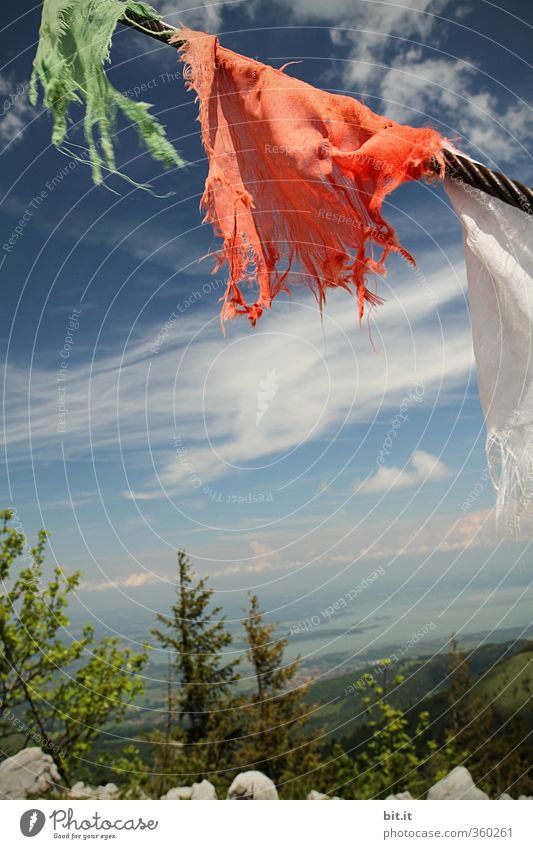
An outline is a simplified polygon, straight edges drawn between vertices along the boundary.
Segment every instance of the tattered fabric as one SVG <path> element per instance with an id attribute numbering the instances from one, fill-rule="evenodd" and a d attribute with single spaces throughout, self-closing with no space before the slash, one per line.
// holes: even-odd
<path id="1" fill-rule="evenodd" d="M 166 167 L 183 166 L 184 162 L 167 137 L 164 128 L 149 110 L 149 104 L 136 101 L 119 92 L 108 80 L 104 67 L 108 60 L 112 37 L 119 20 L 132 12 L 147 20 L 161 20 L 149 5 L 131 0 L 44 0 L 39 40 L 30 83 L 30 100 L 35 106 L 38 98 L 38 82 L 43 87 L 45 105 L 50 111 L 54 121 L 52 143 L 76 159 L 90 162 L 94 181 L 99 184 L 103 178 L 102 169 L 115 173 L 116 118 L 120 112 L 136 127 L 140 141 L 154 158 Z M 83 127 L 88 156 L 86 161 L 65 144 L 69 136 L 71 107 L 82 103 L 85 108 Z"/>
<path id="2" fill-rule="evenodd" d="M 497 492 L 497 516 L 503 531 L 518 534 L 521 522 L 531 527 L 533 520 L 533 217 L 524 212 L 463 184 L 460 180 L 447 178 L 444 184 L 462 224 L 465 250 L 473 340 L 480 399 L 487 428 L 487 451 L 488 469 Z"/>
<path id="3" fill-rule="evenodd" d="M 414 260 L 400 244 L 393 229 L 381 215 L 384 197 L 404 182 L 444 174 L 441 137 L 434 129 L 406 127 L 374 114 L 369 108 L 349 97 L 326 93 L 268 66 L 221 47 L 215 37 L 183 28 L 173 41 L 186 41 L 181 51 L 188 87 L 198 92 L 202 138 L 209 162 L 209 171 L 201 204 L 207 219 L 223 242 L 216 269 L 226 260 L 230 268 L 221 321 L 245 313 L 253 325 L 281 291 L 289 292 L 289 284 L 303 283 L 313 291 L 321 308 L 325 301 L 327 288 L 340 287 L 357 294 L 358 312 L 362 319 L 365 301 L 376 305 L 381 299 L 367 287 L 370 275 L 385 275 L 385 258 L 395 251 L 414 264 Z M 254 292 L 252 304 L 247 300 L 250 287 Z"/>

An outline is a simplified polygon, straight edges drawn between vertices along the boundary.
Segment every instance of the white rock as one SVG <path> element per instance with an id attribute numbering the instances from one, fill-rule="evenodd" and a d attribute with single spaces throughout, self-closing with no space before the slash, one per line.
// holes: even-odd
<path id="1" fill-rule="evenodd" d="M 326 794 L 320 793 L 319 791 L 313 790 L 312 789 L 307 796 L 307 800 L 329 800 L 330 797 Z"/>
<path id="2" fill-rule="evenodd" d="M 502 793 L 499 797 L 499 800 L 513 800 L 513 798 L 510 794 L 506 793 Z"/>
<path id="3" fill-rule="evenodd" d="M 275 785 L 270 778 L 269 778 L 260 771 L 252 770 L 241 773 L 236 776 L 229 789 L 227 798 L 233 800 L 278 800 L 279 798 Z"/>
<path id="4" fill-rule="evenodd" d="M 86 799 L 98 799 L 96 789 L 86 784 L 82 781 L 77 781 L 71 788 L 68 794 L 69 798 Z"/>
<path id="5" fill-rule="evenodd" d="M 521 795 L 518 798 L 518 800 L 529 800 L 533 799 L 533 796 Z"/>
<path id="6" fill-rule="evenodd" d="M 395 800 L 412 800 L 413 798 L 409 791 L 404 791 L 406 792 L 401 792 L 396 794 L 392 794 L 386 797 L 386 801 Z"/>
<path id="7" fill-rule="evenodd" d="M 70 788 L 69 795 L 71 797 L 84 795 L 86 791 L 86 784 L 82 781 L 78 781 Z"/>
<path id="8" fill-rule="evenodd" d="M 204 779 L 201 783 L 193 783 L 192 787 L 191 798 L 193 800 L 217 800 L 217 796 L 215 788 L 208 780 Z"/>
<path id="9" fill-rule="evenodd" d="M 95 792 L 98 799 L 103 800 L 116 799 L 119 794 L 119 790 L 117 786 L 113 783 L 109 783 L 105 785 L 101 785 L 97 787 Z"/>
<path id="10" fill-rule="evenodd" d="M 3 761 L 0 765 L 0 798 L 7 799 L 25 799 L 30 795 L 35 795 L 47 792 L 54 785 L 61 785 L 62 781 L 50 754 L 43 752 L 38 746 L 21 750 L 15 755 Z"/>
<path id="11" fill-rule="evenodd" d="M 69 792 L 69 798 L 75 798 L 101 800 L 110 800 L 118 798 L 119 793 L 119 789 L 114 783 L 109 783 L 105 785 L 101 785 L 95 788 L 86 784 L 82 781 L 77 781 L 71 788 Z"/>
<path id="12" fill-rule="evenodd" d="M 428 800 L 464 799 L 471 800 L 488 800 L 488 796 L 475 785 L 469 772 L 465 767 L 461 766 L 453 769 L 447 776 L 432 787 L 430 789 L 427 795 Z"/>
<path id="13" fill-rule="evenodd" d="M 171 788 L 166 794 L 161 797 L 162 800 L 190 800 L 192 797 L 192 787 L 184 786 L 180 787 Z"/>
<path id="14" fill-rule="evenodd" d="M 109 794 L 114 795 L 118 795 L 119 791 L 119 788 L 113 783 L 109 783 L 104 786 L 104 788 Z"/>

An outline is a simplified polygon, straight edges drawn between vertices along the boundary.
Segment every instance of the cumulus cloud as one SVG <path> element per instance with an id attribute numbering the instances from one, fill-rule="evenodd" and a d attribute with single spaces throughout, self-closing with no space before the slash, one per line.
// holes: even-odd
<path id="1" fill-rule="evenodd" d="M 490 157 L 503 160 L 515 157 L 521 146 L 520 140 L 529 136 L 533 127 L 533 110 L 524 104 L 514 103 L 501 111 L 496 95 L 476 85 L 478 70 L 471 64 L 460 59 L 452 59 L 441 57 L 425 57 L 421 48 L 413 48 L 398 54 L 389 70 L 379 73 L 379 78 L 376 82 L 379 95 L 386 101 L 387 113 L 399 121 L 409 122 L 426 116 L 448 124 L 451 130 L 448 135 L 460 133 L 470 146 Z"/>
<path id="2" fill-rule="evenodd" d="M 401 488 L 412 487 L 422 483 L 445 480 L 452 475 L 453 470 L 447 466 L 437 457 L 424 451 L 418 450 L 413 453 L 409 465 L 403 468 L 392 466 L 387 467 L 381 466 L 375 475 L 358 486 L 358 491 L 366 493 L 378 493 Z"/>
<path id="3" fill-rule="evenodd" d="M 407 519 L 391 523 L 390 527 L 382 526 L 381 533 L 377 523 L 373 530 L 377 540 L 361 548 L 358 556 L 365 559 L 385 559 L 408 555 L 428 555 L 439 552 L 461 551 L 472 548 L 481 548 L 494 546 L 502 538 L 498 536 L 493 510 L 481 510 L 464 514 L 459 517 L 443 514 L 432 516 L 421 524 L 419 520 Z"/>
<path id="4" fill-rule="evenodd" d="M 28 101 L 28 83 L 17 80 L 10 76 L 0 73 L 0 140 L 5 146 L 16 140 L 20 140 L 29 121 L 35 115 L 35 111 Z"/>
<path id="5" fill-rule="evenodd" d="M 279 553 L 269 544 L 263 541 L 252 539 L 249 543 L 251 554 L 245 561 L 237 562 L 230 564 L 219 571 L 218 575 L 258 574 L 275 569 L 289 569 L 293 567 L 295 563 L 284 561 L 280 562 L 281 560 Z"/>
<path id="6" fill-rule="evenodd" d="M 347 88 L 358 88 L 365 94 L 382 99 L 384 103 L 382 108 L 391 118 L 410 123 L 434 122 L 444 134 L 455 138 L 459 135 L 475 154 L 503 161 L 513 161 L 519 153 L 527 156 L 526 143 L 533 128 L 533 109 L 517 97 L 513 103 L 501 106 L 494 85 L 489 85 L 482 71 L 466 56 L 444 55 L 439 49 L 445 37 L 454 31 L 446 23 L 446 14 L 456 11 L 456 4 L 450 0 L 420 0 L 407 7 L 402 4 L 361 3 L 336 29 L 331 29 L 331 41 L 336 46 L 348 46 L 348 58 L 342 65 L 341 78 Z M 459 16 L 464 15 L 468 7 L 458 7 Z"/>
<path id="7" fill-rule="evenodd" d="M 215 33 L 219 31 L 224 9 L 225 2 L 208 2 L 208 0 L 201 0 L 199 2 L 188 4 L 184 7 L 173 0 L 164 0 L 166 1 L 158 5 L 158 11 L 162 17 L 166 18 L 167 22 L 178 26 L 178 19 L 188 26 L 192 28 L 200 29 L 211 33 Z"/>
<path id="8" fill-rule="evenodd" d="M 389 65 L 390 55 L 400 57 L 410 50 L 410 40 L 427 41 L 431 38 L 433 45 L 439 41 L 439 34 L 444 24 L 440 15 L 452 6 L 452 0 L 413 0 L 408 6 L 401 0 L 394 0 L 388 3 L 364 2 L 351 6 L 346 15 L 340 15 L 328 6 L 324 13 L 324 18 L 335 21 L 336 27 L 330 31 L 331 41 L 337 46 L 347 45 L 351 48 L 350 61 L 346 63 L 343 76 L 344 81 L 352 85 L 364 85 L 369 82 L 374 82 L 379 76 L 380 69 Z M 302 0 L 302 12 L 306 1 Z M 459 12 L 455 3 L 455 9 Z"/>
<path id="9" fill-rule="evenodd" d="M 447 136 L 460 141 L 459 145 L 476 155 L 504 163 L 514 161 L 518 155 L 528 157 L 528 143 L 533 127 L 533 109 L 517 96 L 509 103 L 509 92 L 485 75 L 482 67 L 477 68 L 468 55 L 453 56 L 454 23 L 465 18 L 473 7 L 468 3 L 458 3 L 454 0 L 389 0 L 385 2 L 338 0 L 325 4 L 317 0 L 277 0 L 278 4 L 284 6 L 294 22 L 315 24 L 319 21 L 329 24 L 333 55 L 340 60 L 335 66 L 343 88 L 363 94 L 372 107 L 399 121 L 417 124 L 431 122 Z M 253 0 L 246 7 L 250 15 L 259 4 Z M 329 74 L 329 82 L 334 85 L 337 78 Z M 371 97 L 384 101 L 372 103 Z"/>

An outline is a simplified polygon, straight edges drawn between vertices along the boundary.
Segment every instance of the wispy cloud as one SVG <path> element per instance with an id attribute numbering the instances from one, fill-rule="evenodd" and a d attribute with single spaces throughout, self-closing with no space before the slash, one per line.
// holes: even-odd
<path id="1" fill-rule="evenodd" d="M 132 572 L 128 574 L 102 581 L 81 581 L 79 587 L 81 591 L 100 592 L 118 588 L 123 589 L 135 589 L 152 584 L 165 583 L 172 581 L 172 576 L 160 576 L 147 570 L 143 572 Z"/>
<path id="2" fill-rule="evenodd" d="M 414 452 L 408 465 L 402 468 L 395 466 L 381 466 L 373 477 L 359 484 L 358 491 L 368 493 L 378 493 L 400 488 L 413 487 L 422 483 L 445 480 L 452 475 L 453 470 L 446 465 L 437 457 L 424 451 L 419 450 Z"/>
<path id="3" fill-rule="evenodd" d="M 9 459 L 27 459 L 30 429 L 33 456 L 59 460 L 62 442 L 67 456 L 104 458 L 108 451 L 134 470 L 133 484 L 126 489 L 126 497 L 141 500 L 187 493 L 192 498 L 200 488 L 239 470 L 246 472 L 261 463 L 272 465 L 301 446 L 323 438 L 331 439 L 344 426 L 371 421 L 378 411 L 390 410 L 415 382 L 425 385 L 423 405 L 430 405 L 463 387 L 472 367 L 471 338 L 462 282 L 443 264 L 423 287 L 408 269 L 394 275 L 394 289 L 380 289 L 390 300 L 374 314 L 372 334 L 377 350 L 372 347 L 366 329 L 357 328 L 355 304 L 342 291 L 332 294 L 322 322 L 316 305 L 308 296 L 299 304 L 278 303 L 254 333 L 244 322 L 229 324 L 226 339 L 220 331 L 215 297 L 207 323 L 204 312 L 191 309 L 177 320 L 156 354 L 150 350 L 161 326 L 152 325 L 125 350 L 104 348 L 91 365 L 73 350 L 64 387 L 67 409 L 65 434 L 58 434 L 57 361 L 46 368 L 40 363 L 30 374 L 25 366 L 10 365 L 6 376 L 9 398 L 6 429 Z M 264 416 L 257 423 L 257 392 L 266 371 L 276 370 L 278 388 Z M 447 309 L 458 300 L 462 310 Z"/>
<path id="4" fill-rule="evenodd" d="M 282 559 L 277 551 L 270 545 L 263 541 L 252 539 L 249 543 L 251 555 L 245 561 L 237 562 L 228 565 L 218 572 L 219 575 L 258 574 L 267 571 L 269 572 L 281 569 L 288 570 L 294 567 L 294 563 Z"/>

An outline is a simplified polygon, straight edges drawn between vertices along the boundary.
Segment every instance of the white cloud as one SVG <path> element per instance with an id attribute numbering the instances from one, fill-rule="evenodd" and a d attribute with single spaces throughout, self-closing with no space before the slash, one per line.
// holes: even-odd
<path id="1" fill-rule="evenodd" d="M 450 137 L 461 136 L 466 144 L 479 156 L 505 161 L 513 161 L 518 154 L 527 155 L 526 147 L 533 128 L 533 109 L 518 99 L 502 108 L 495 94 L 489 91 L 483 72 L 470 62 L 468 57 L 455 57 L 441 54 L 438 50 L 445 34 L 454 32 L 441 17 L 456 10 L 456 4 L 450 0 L 420 0 L 407 7 L 401 3 L 362 3 L 330 34 L 334 46 L 349 45 L 348 61 L 342 64 L 341 79 L 346 88 L 359 88 L 364 94 L 381 98 L 385 104 L 379 109 L 393 119 L 409 123 L 426 123 L 430 121 Z"/>
<path id="2" fill-rule="evenodd" d="M 294 566 L 293 562 L 288 563 L 287 561 L 280 562 L 280 554 L 268 544 L 259 540 L 252 540 L 248 543 L 252 554 L 243 562 L 236 562 L 225 567 L 218 572 L 219 575 L 258 574 L 266 571 L 270 572 L 277 569 L 281 569 L 288 570 Z"/>
<path id="3" fill-rule="evenodd" d="M 303 24 L 321 22 L 329 24 L 333 55 L 340 54 L 336 68 L 345 89 L 363 93 L 370 106 L 396 120 L 413 124 L 431 124 L 475 156 L 504 164 L 529 155 L 529 139 L 533 130 L 533 109 L 517 97 L 508 103 L 509 92 L 470 62 L 468 55 L 453 56 L 454 25 L 473 8 L 472 3 L 459 3 L 455 0 L 367 0 L 333 0 L 326 4 L 319 0 L 274 0 L 291 22 Z M 223 29 L 224 10 L 237 6 L 254 22 L 262 0 L 231 0 L 219 3 L 199 2 L 184 10 L 171 0 L 166 0 L 159 9 L 171 24 L 179 25 L 180 20 L 190 26 L 216 33 Z M 506 100 L 502 104 L 496 94 L 499 89 Z M 380 98 L 384 103 L 373 103 L 371 98 Z M 449 48 L 447 54 L 440 51 L 441 46 Z M 149 55 L 161 55 L 154 48 Z"/>
<path id="4" fill-rule="evenodd" d="M 360 0 L 356 3 L 352 0 L 331 0 L 327 4 L 320 0 L 286 0 L 286 5 L 290 6 L 294 18 L 299 21 L 304 21 L 316 19 L 337 24 L 344 23 L 348 26 L 357 27 L 364 26 L 377 32 L 394 33 L 402 35 L 415 30 L 420 34 L 427 33 L 432 25 L 432 17 L 445 7 L 447 0 L 394 0 L 381 2 L 374 0 Z M 258 3 L 252 1 L 246 4 L 247 11 L 252 12 Z"/>
<path id="5" fill-rule="evenodd" d="M 363 85 L 378 78 L 381 67 L 390 64 L 384 60 L 391 50 L 398 56 L 409 50 L 409 39 L 426 40 L 432 37 L 433 43 L 444 23 L 439 16 L 453 0 L 414 0 L 408 5 L 400 0 L 386 3 L 365 1 L 347 10 L 347 16 L 340 19 L 328 6 L 327 18 L 336 22 L 338 28 L 330 30 L 331 39 L 335 45 L 353 45 L 351 56 L 352 61 L 347 64 L 344 74 L 344 81 L 351 85 Z"/>
<path id="6" fill-rule="evenodd" d="M 363 93 L 370 106 L 396 120 L 408 123 L 430 123 L 476 156 L 505 163 L 515 161 L 517 156 L 528 157 L 529 141 L 533 127 L 533 109 L 518 98 L 502 105 L 496 95 L 498 85 L 471 63 L 469 55 L 453 56 L 454 24 L 468 13 L 472 5 L 451 0 L 358 0 L 334 0 L 326 5 L 319 0 L 276 0 L 286 7 L 293 20 L 301 23 L 321 21 L 329 23 L 333 54 L 341 60 L 335 66 L 345 89 Z M 258 4 L 251 1 L 246 7 L 250 15 Z M 385 102 L 373 104 L 370 98 L 379 98 Z M 502 87 L 500 90 L 506 99 L 509 93 Z M 448 53 L 439 50 L 446 45 Z"/>
<path id="7" fill-rule="evenodd" d="M 167 0 L 157 6 L 160 15 L 166 19 L 168 23 L 178 25 L 178 20 L 190 27 L 194 29 L 200 29 L 207 32 L 215 34 L 219 31 L 225 4 L 224 2 L 209 2 L 205 0 L 184 7 L 173 0 Z"/>
<path id="8" fill-rule="evenodd" d="M 386 112 L 394 119 L 408 123 L 418 121 L 425 116 L 448 125 L 451 129 L 447 134 L 451 136 L 458 133 L 477 151 L 490 158 L 505 160 L 516 157 L 521 139 L 526 140 L 533 128 L 533 109 L 519 103 L 513 104 L 502 111 L 495 96 L 482 88 L 475 93 L 478 70 L 471 64 L 462 60 L 439 57 L 424 58 L 421 48 L 411 48 L 396 57 L 390 69 L 379 73 L 376 85 L 379 94 L 386 102 Z"/>
<path id="9" fill-rule="evenodd" d="M 37 364 L 30 375 L 26 367 L 10 365 L 6 376 L 9 397 L 6 431 L 9 459 L 27 459 L 30 424 L 33 457 L 60 459 L 62 442 L 67 457 L 90 458 L 102 463 L 108 454 L 122 458 L 132 483 L 126 497 L 138 500 L 187 494 L 190 499 L 229 474 L 241 471 L 257 481 L 257 467 L 279 464 L 273 471 L 282 469 L 285 455 L 311 449 L 320 452 L 319 439 L 333 440 L 344 427 L 372 421 L 376 414 L 393 409 L 414 384 L 424 384 L 423 406 L 430 410 L 435 400 L 442 403 L 461 388 L 472 369 L 473 357 L 464 286 L 447 265 L 432 269 L 425 285 L 405 267 L 379 290 L 389 299 L 374 315 L 372 334 L 377 351 L 371 345 L 366 327 L 357 328 L 356 305 L 343 291 L 331 293 L 322 323 L 316 305 L 307 295 L 299 306 L 297 292 L 292 304 L 278 303 L 253 332 L 244 321 L 229 324 L 227 338 L 221 335 L 217 314 L 217 294 L 210 293 L 212 319 L 204 326 L 204 314 L 192 309 L 178 318 L 156 355 L 149 351 L 161 328 L 155 325 L 122 352 L 123 340 L 97 351 L 93 368 L 73 351 L 65 384 L 67 410 L 65 434 L 58 434 L 57 360 L 47 368 Z M 266 369 L 276 369 L 279 389 L 257 426 L 257 393 Z M 458 298 L 462 309 L 445 311 Z"/>
<path id="10" fill-rule="evenodd" d="M 400 488 L 412 487 L 425 482 L 445 480 L 452 475 L 453 470 L 445 465 L 439 458 L 426 452 L 418 450 L 413 453 L 408 467 L 401 468 L 394 466 L 386 467 L 382 465 L 374 476 L 360 484 L 357 488 L 360 493 L 378 493 Z"/>
<path id="11" fill-rule="evenodd" d="M 172 576 L 160 576 L 148 571 L 135 572 L 111 579 L 99 582 L 83 581 L 80 582 L 80 591 L 86 591 L 99 592 L 117 588 L 134 589 L 153 584 L 172 581 Z"/>
<path id="12" fill-rule="evenodd" d="M 26 126 L 35 115 L 35 111 L 28 101 L 28 83 L 19 81 L 0 73 L 0 140 L 6 144 L 21 139 Z"/>
<path id="13" fill-rule="evenodd" d="M 359 550 L 359 557 L 366 559 L 385 559 L 408 555 L 428 555 L 439 552 L 461 551 L 472 548 L 494 547 L 502 538 L 497 532 L 493 510 L 481 510 L 456 517 L 443 514 L 432 516 L 421 524 L 420 520 L 405 519 L 391 523 L 389 527 L 383 526 L 381 532 L 377 522 L 373 529 L 376 540 Z"/>

